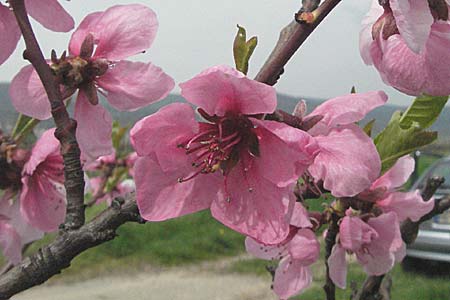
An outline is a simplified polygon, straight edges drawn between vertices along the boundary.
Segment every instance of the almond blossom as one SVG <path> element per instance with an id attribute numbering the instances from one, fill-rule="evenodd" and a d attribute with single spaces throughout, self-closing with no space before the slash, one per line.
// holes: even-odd
<path id="1" fill-rule="evenodd" d="M 111 140 L 112 122 L 110 114 L 99 102 L 97 91 L 105 95 L 110 105 L 121 111 L 132 111 L 143 107 L 167 96 L 174 86 L 174 81 L 158 67 L 150 63 L 132 62 L 123 59 L 136 54 L 143 52 L 149 48 L 155 38 L 158 25 L 156 14 L 148 7 L 138 4 L 114 6 L 103 12 L 97 12 L 87 15 L 72 35 L 69 45 L 69 57 L 63 56 L 59 59 L 52 57 L 51 67 L 60 81 L 63 95 L 70 96 L 78 89 L 78 95 L 76 100 L 74 116 L 77 121 L 77 127 L 76 136 L 79 143 L 83 159 L 92 161 L 101 156 L 109 154 L 113 151 Z M 14 107 L 23 114 L 42 120 L 47 119 L 51 117 L 50 105 L 42 85 L 32 65 L 23 68 L 14 78 L 10 87 L 10 94 Z"/>
<path id="2" fill-rule="evenodd" d="M 312 281 L 312 272 L 310 266 L 318 259 L 320 250 L 320 245 L 314 233 L 310 228 L 312 225 L 309 221 L 307 213 L 300 203 L 295 203 L 292 220 L 296 220 L 296 222 L 291 222 L 290 232 L 287 238 L 279 244 L 273 245 L 265 245 L 251 238 L 247 237 L 245 243 L 247 252 L 259 258 L 269 260 L 280 260 L 274 275 L 273 288 L 274 292 L 282 299 L 287 299 L 295 295 L 300 293 L 310 285 Z"/>
<path id="3" fill-rule="evenodd" d="M 196 121 L 194 111 L 189 104 L 177 103 L 163 107 L 156 113 L 141 120 L 131 129 L 131 141 L 139 157 L 134 166 L 138 207 L 144 219 L 152 221 L 161 221 L 210 208 L 213 216 L 227 226 L 264 243 L 277 243 L 283 241 L 289 233 L 289 220 L 287 216 L 291 201 L 292 186 L 313 160 L 317 152 L 317 145 L 311 136 L 307 133 L 278 122 L 262 120 L 264 114 L 273 112 L 276 107 L 276 93 L 273 87 L 252 80 L 236 70 L 226 66 L 218 66 L 206 70 L 187 82 L 180 84 L 182 95 L 189 103 L 200 106 L 198 110 L 205 121 Z"/>
<path id="4" fill-rule="evenodd" d="M 59 32 L 68 32 L 74 28 L 74 21 L 73 19 L 56 0 L 24 0 L 28 14 L 48 29 Z M 0 2 L 0 65 L 6 61 L 15 49 L 21 36 L 20 30 L 13 13 L 9 7 Z"/>
<path id="5" fill-rule="evenodd" d="M 64 220 L 66 209 L 66 203 L 65 190 L 63 185 L 64 181 L 63 163 L 63 159 L 60 153 L 60 146 L 59 142 L 54 136 L 55 129 L 53 128 L 44 132 L 31 151 L 31 155 L 24 167 L 22 177 L 22 187 L 19 198 L 20 202 L 20 210 L 24 219 L 31 225 L 44 232 L 51 232 L 57 230 L 59 226 Z"/>
<path id="6" fill-rule="evenodd" d="M 348 209 L 347 214 L 341 221 L 339 228 L 338 242 L 334 245 L 328 261 L 330 272 L 330 277 L 335 284 L 342 289 L 346 287 L 347 268 L 346 253 L 355 254 L 358 262 L 362 265 L 365 272 L 369 275 L 382 275 L 388 272 L 394 266 L 395 262 L 401 261 L 405 255 L 405 246 L 402 240 L 399 225 L 399 221 L 396 214 L 392 212 L 386 213 L 376 217 L 369 218 L 366 222 L 357 216 L 352 216 L 352 212 Z"/>
<path id="7" fill-rule="evenodd" d="M 354 196 L 368 188 L 380 173 L 381 163 L 377 150 L 371 138 L 365 134 L 363 130 L 354 123 L 363 119 L 367 113 L 375 108 L 384 104 L 387 100 L 387 96 L 384 92 L 378 91 L 341 96 L 329 100 L 320 105 L 304 118 L 305 122 L 316 117 L 322 118 L 307 132 L 314 136 L 319 146 L 320 150 L 313 163 L 307 170 L 316 181 L 323 180 L 323 187 L 328 190 L 336 197 L 345 197 Z"/>
<path id="8" fill-rule="evenodd" d="M 363 21 L 363 28 L 360 34 L 360 52 L 365 63 L 375 66 L 384 82 L 407 94 L 416 96 L 423 93 L 438 96 L 445 96 L 450 94 L 450 42 L 449 2 L 444 0 L 437 0 L 432 3 L 426 0 L 387 0 L 383 7 L 379 5 L 377 0 L 373 0 L 372 7 Z"/>

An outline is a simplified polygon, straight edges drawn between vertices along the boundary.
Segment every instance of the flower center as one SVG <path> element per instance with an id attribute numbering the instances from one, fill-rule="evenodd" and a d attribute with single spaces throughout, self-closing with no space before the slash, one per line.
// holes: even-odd
<path id="1" fill-rule="evenodd" d="M 187 181 L 201 174 L 206 174 L 213 173 L 220 169 L 225 176 L 236 165 L 239 160 L 239 155 L 243 150 L 247 150 L 251 156 L 259 156 L 257 136 L 252 132 L 253 126 L 252 122 L 245 116 L 231 116 L 219 117 L 215 116 L 211 117 L 202 112 L 201 113 L 206 119 L 213 123 L 200 123 L 200 132 L 189 140 L 178 146 L 185 149 L 185 154 L 192 156 L 192 165 L 195 170 L 191 175 L 177 179 L 180 183 Z"/>

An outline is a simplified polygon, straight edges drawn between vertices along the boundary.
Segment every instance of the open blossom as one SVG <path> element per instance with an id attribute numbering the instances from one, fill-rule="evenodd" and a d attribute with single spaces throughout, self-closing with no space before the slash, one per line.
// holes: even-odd
<path id="1" fill-rule="evenodd" d="M 381 275 L 386 273 L 394 266 L 395 262 L 402 260 L 405 255 L 405 246 L 402 240 L 397 215 L 391 212 L 372 218 L 365 222 L 356 216 L 352 216 L 350 211 L 340 222 L 338 241 L 332 250 L 331 255 L 328 260 L 330 271 L 330 277 L 335 284 L 341 288 L 345 288 L 346 284 L 347 270 L 346 253 L 355 254 L 358 262 L 362 265 L 365 272 L 369 275 Z"/>
<path id="2" fill-rule="evenodd" d="M 312 281 L 312 272 L 310 266 L 318 259 L 320 250 L 320 245 L 313 231 L 307 227 L 312 226 L 308 219 L 306 211 L 302 208 L 300 203 L 295 203 L 295 207 L 293 215 L 293 220 L 302 220 L 301 228 L 297 222 L 295 225 L 291 223 L 290 233 L 286 239 L 280 243 L 275 245 L 265 245 L 247 236 L 245 243 L 247 252 L 259 258 L 269 260 L 279 260 L 279 264 L 275 272 L 273 286 L 274 292 L 282 299 L 287 299 L 295 295 L 300 293 L 310 285 Z"/>
<path id="3" fill-rule="evenodd" d="M 414 169 L 414 159 L 409 156 L 404 156 L 397 161 L 395 165 L 384 174 L 374 181 L 370 188 L 359 195 L 359 199 L 366 199 L 373 202 L 385 212 L 395 212 L 399 221 L 402 222 L 408 218 L 413 221 L 417 221 L 424 215 L 432 210 L 434 206 L 434 200 L 425 201 L 423 200 L 419 190 L 407 192 L 398 191 L 407 181 Z"/>
<path id="4" fill-rule="evenodd" d="M 20 213 L 20 207 L 15 193 L 8 193 L 8 190 L 0 199 L 0 247 L 2 248 L 3 254 L 12 264 L 18 264 L 22 259 L 22 250 L 25 245 L 31 242 L 42 238 L 43 232 L 29 225 Z"/>
<path id="5" fill-rule="evenodd" d="M 319 146 L 320 150 L 313 163 L 308 169 L 309 173 L 313 176 L 316 181 L 323 180 L 323 186 L 337 197 L 345 197 L 354 196 L 369 187 L 379 174 L 381 167 L 381 162 L 375 146 L 371 138 L 365 134 L 363 130 L 354 123 L 363 119 L 367 113 L 375 108 L 384 104 L 387 100 L 387 96 L 383 91 L 347 95 L 331 99 L 320 105 L 303 119 L 307 120 L 320 115 L 321 120 L 307 132 L 314 136 Z"/>
<path id="6" fill-rule="evenodd" d="M 377 0 L 373 0 L 371 9 L 363 22 L 363 28 L 360 34 L 360 50 L 365 64 L 373 64 L 379 72 L 384 82 L 409 95 L 419 95 L 423 93 L 438 96 L 445 96 L 450 94 L 450 42 L 450 25 L 448 12 L 450 6 L 443 0 L 436 0 L 431 4 L 426 0 L 387 0 L 383 7 L 379 5 Z"/>
<path id="7" fill-rule="evenodd" d="M 20 210 L 23 216 L 28 223 L 42 231 L 49 232 L 57 230 L 59 225 L 63 222 L 66 210 L 66 199 L 64 186 L 63 159 L 60 153 L 60 147 L 59 142 L 54 136 L 54 128 L 44 132 L 31 151 L 31 155 L 24 167 L 22 177 L 22 189 L 20 193 Z"/>
<path id="8" fill-rule="evenodd" d="M 74 21 L 72 18 L 56 0 L 25 0 L 26 9 L 30 16 L 31 16 L 45 27 L 53 31 L 62 32 L 67 32 L 73 29 L 74 25 Z M 6 61 L 15 49 L 20 38 L 21 34 L 19 27 L 13 13 L 8 6 L 6 6 L 0 2 L 0 65 Z"/>
<path id="9" fill-rule="evenodd" d="M 53 58 L 51 67 L 60 80 L 62 93 L 66 95 L 72 95 L 78 88 L 78 95 L 76 100 L 74 116 L 77 121 L 77 129 L 76 134 L 82 153 L 82 158 L 91 161 L 101 156 L 110 154 L 113 150 L 111 141 L 112 121 L 110 114 L 99 102 L 97 90 L 106 96 L 107 101 L 115 108 L 122 111 L 133 111 L 163 98 L 174 88 L 174 81 L 158 67 L 150 63 L 132 62 L 123 59 L 148 49 L 156 36 L 158 25 L 155 13 L 150 9 L 142 5 L 120 5 L 112 7 L 103 12 L 96 12 L 88 15 L 81 23 L 72 36 L 69 45 L 69 56 L 58 59 Z M 50 105 L 42 85 L 32 66 L 27 66 L 18 73 L 11 83 L 10 94 L 13 104 L 18 111 L 26 115 L 43 120 L 51 117 Z"/>
<path id="10" fill-rule="evenodd" d="M 276 107 L 276 93 L 273 87 L 251 80 L 236 70 L 226 66 L 217 66 L 203 72 L 187 82 L 180 84 L 183 96 L 187 101 L 200 107 L 199 112 L 206 121 L 196 122 L 194 111 L 189 104 L 178 103 L 169 105 L 138 122 L 131 131 L 131 141 L 138 155 L 135 167 L 135 176 L 138 204 L 142 217 L 151 221 L 161 221 L 209 208 L 216 219 L 235 230 L 265 243 L 275 243 L 283 241 L 289 232 L 289 221 L 287 217 L 291 191 L 290 187 L 312 162 L 317 151 L 317 145 L 309 134 L 281 123 L 261 119 L 261 115 L 273 112 Z"/>

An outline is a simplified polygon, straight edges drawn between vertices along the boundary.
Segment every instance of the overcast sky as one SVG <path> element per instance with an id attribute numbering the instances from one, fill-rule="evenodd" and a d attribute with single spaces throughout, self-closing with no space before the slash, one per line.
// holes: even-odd
<path id="1" fill-rule="evenodd" d="M 179 83 L 189 79 L 207 67 L 219 64 L 233 65 L 232 52 L 232 44 L 236 31 L 236 24 L 244 25 L 249 36 L 258 35 L 259 43 L 250 62 L 249 76 L 253 77 L 269 55 L 278 38 L 279 31 L 292 20 L 294 14 L 300 6 L 300 0 L 129 0 L 71 0 L 71 2 L 61 1 L 65 7 L 72 15 L 78 24 L 87 13 L 94 11 L 103 10 L 115 4 L 142 3 L 150 7 L 157 13 L 160 25 L 156 40 L 149 51 L 133 58 L 135 60 L 150 61 L 161 67 Z M 389 94 L 391 103 L 406 104 L 412 99 L 383 84 L 375 68 L 363 64 L 358 48 L 358 38 L 360 23 L 370 4 L 370 0 L 345 0 L 333 11 L 313 33 L 288 64 L 284 74 L 276 87 L 279 92 L 295 96 L 329 98 L 348 93 L 354 84 L 359 92 L 383 89 Z M 49 56 L 52 47 L 60 54 L 67 46 L 71 34 L 61 34 L 48 31 L 38 24 L 33 23 L 44 52 Z M 24 46 L 20 43 L 14 54 L 4 65 L 0 66 L 0 81 L 10 81 L 20 66 L 25 64 L 21 58 L 21 52 Z"/>

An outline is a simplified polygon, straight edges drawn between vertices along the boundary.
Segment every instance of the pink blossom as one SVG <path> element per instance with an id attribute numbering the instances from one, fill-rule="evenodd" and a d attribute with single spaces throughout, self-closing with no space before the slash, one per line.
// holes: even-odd
<path id="1" fill-rule="evenodd" d="M 383 8 L 379 5 L 377 0 L 373 0 L 373 5 L 363 22 L 363 28 L 360 34 L 360 49 L 362 57 L 366 64 L 374 64 L 384 82 L 407 94 L 416 96 L 422 93 L 439 96 L 445 96 L 450 94 L 450 53 L 448 49 L 450 45 L 450 24 L 447 10 L 440 10 L 436 7 L 431 8 L 426 0 L 390 0 Z"/>
<path id="2" fill-rule="evenodd" d="M 22 250 L 25 245 L 31 242 L 39 239 L 43 237 L 43 232 L 31 226 L 25 221 L 20 213 L 19 203 L 14 194 L 7 191 L 0 199 L 0 246 L 3 251 L 3 255 L 13 264 L 19 263 L 22 259 Z"/>
<path id="3" fill-rule="evenodd" d="M 247 236 L 245 243 L 247 252 L 259 258 L 269 260 L 280 260 L 274 276 L 273 289 L 276 294 L 283 300 L 300 293 L 310 285 L 312 281 L 312 273 L 310 267 L 319 257 L 320 245 L 313 231 L 307 228 L 300 228 L 295 226 L 291 226 L 290 233 L 286 239 L 280 243 L 275 245 L 265 245 Z M 294 214 L 293 219 L 303 219 L 302 223 L 309 222 L 300 203 L 296 203 L 296 208 Z"/>
<path id="4" fill-rule="evenodd" d="M 398 160 L 394 166 L 384 174 L 374 181 L 369 190 L 362 193 L 359 198 L 364 199 L 368 199 L 373 202 L 385 212 L 395 212 L 400 222 L 404 221 L 408 218 L 413 221 L 417 221 L 424 215 L 432 210 L 434 206 L 434 202 L 432 199 L 428 201 L 423 200 L 419 190 L 407 192 L 398 191 L 407 181 L 409 177 L 413 172 L 415 163 L 413 158 L 409 156 L 404 156 Z"/>
<path id="5" fill-rule="evenodd" d="M 346 215 L 342 220 L 339 227 L 339 240 L 332 250 L 331 255 L 328 260 L 330 271 L 330 277 L 337 286 L 344 289 L 346 285 L 347 269 L 347 265 L 345 256 L 346 252 L 355 254 L 358 262 L 362 265 L 365 272 L 369 275 L 381 275 L 387 273 L 394 265 L 396 261 L 401 261 L 405 254 L 405 246 L 402 240 L 399 225 L 399 221 L 395 213 L 389 212 L 374 218 L 370 218 L 366 223 L 357 216 Z"/>
<path id="6" fill-rule="evenodd" d="M 124 59 L 135 54 L 140 53 L 148 49 L 156 36 L 158 25 L 156 15 L 151 9 L 139 4 L 114 6 L 103 12 L 96 12 L 88 15 L 81 23 L 72 36 L 69 46 L 70 57 L 52 62 L 51 67 L 61 79 L 61 88 L 64 94 L 72 94 L 79 89 L 75 105 L 75 111 L 74 116 L 77 121 L 77 137 L 82 153 L 83 158 L 91 161 L 100 156 L 112 153 L 111 133 L 112 129 L 112 120 L 109 112 L 98 103 L 97 89 L 106 96 L 107 101 L 115 108 L 122 111 L 132 111 L 143 107 L 167 96 L 174 86 L 174 81 L 158 67 L 150 63 L 132 62 Z M 41 83 L 32 66 L 27 66 L 18 73 L 11 83 L 10 93 L 13 104 L 19 112 L 42 120 L 51 117 L 50 105 Z"/>
<path id="7" fill-rule="evenodd" d="M 59 32 L 67 32 L 73 29 L 74 25 L 74 22 L 72 18 L 56 0 L 25 0 L 25 4 L 29 15 L 48 29 Z M 0 3 L 0 65 L 6 61 L 15 49 L 20 38 L 21 34 L 20 30 L 13 13 L 8 6 L 6 6 Z"/>
<path id="8" fill-rule="evenodd" d="M 377 151 L 372 139 L 363 132 L 355 123 L 363 119 L 367 113 L 375 108 L 384 104 L 387 100 L 387 95 L 382 91 L 347 95 L 331 99 L 318 106 L 304 120 L 321 115 L 322 119 L 307 132 L 314 135 L 320 150 L 313 163 L 308 170 L 316 181 L 323 180 L 323 186 L 337 197 L 343 197 L 354 196 L 368 188 L 377 177 L 381 168 L 381 162 Z"/>
<path id="9" fill-rule="evenodd" d="M 54 137 L 55 128 L 45 131 L 33 147 L 30 158 L 25 165 L 23 170 L 22 181 L 23 186 L 20 195 L 20 210 L 25 220 L 31 225 L 43 231 L 48 232 L 55 231 L 64 220 L 66 208 L 65 190 L 63 184 L 64 182 L 63 161 L 58 140 Z"/>
<path id="10" fill-rule="evenodd" d="M 165 106 L 156 113 L 141 120 L 131 129 L 131 141 L 139 157 L 134 166 L 138 205 L 143 218 L 152 221 L 166 220 L 209 208 L 216 219 L 235 230 L 265 243 L 275 243 L 283 241 L 289 232 L 289 221 L 287 217 L 292 185 L 313 160 L 317 150 L 317 145 L 310 135 L 302 131 L 277 122 L 262 120 L 259 115 L 274 112 L 276 105 L 276 92 L 272 87 L 249 79 L 239 72 L 227 66 L 217 66 L 203 72 L 187 82 L 180 84 L 182 94 L 189 102 L 200 106 L 199 111 L 206 121 L 197 122 L 191 105 L 179 103 Z"/>

